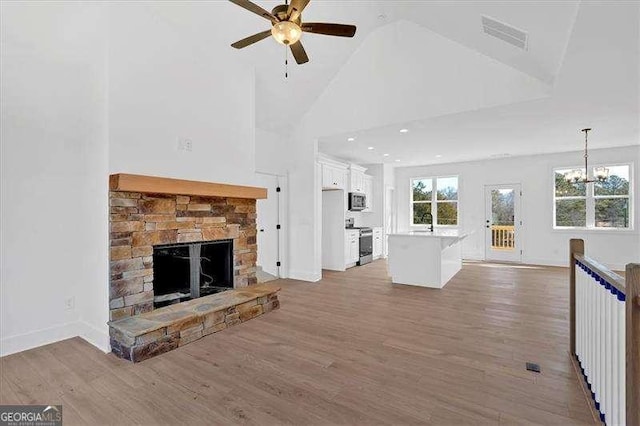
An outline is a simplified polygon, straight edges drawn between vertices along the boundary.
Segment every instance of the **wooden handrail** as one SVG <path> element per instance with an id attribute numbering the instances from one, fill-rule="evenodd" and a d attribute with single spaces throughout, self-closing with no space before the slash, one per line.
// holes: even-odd
<path id="1" fill-rule="evenodd" d="M 575 254 L 574 258 L 587 266 L 594 271 L 600 276 L 605 279 L 608 283 L 612 285 L 619 291 L 625 294 L 625 279 L 605 266 L 591 258 L 585 255 Z"/>

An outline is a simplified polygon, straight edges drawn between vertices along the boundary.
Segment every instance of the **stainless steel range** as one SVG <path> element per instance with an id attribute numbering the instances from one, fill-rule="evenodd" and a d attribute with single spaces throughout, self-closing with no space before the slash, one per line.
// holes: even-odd
<path id="1" fill-rule="evenodd" d="M 360 232 L 359 243 L 359 260 L 358 264 L 363 265 L 372 262 L 373 258 L 372 254 L 373 242 L 373 232 L 372 228 L 359 228 Z"/>
<path id="2" fill-rule="evenodd" d="M 359 258 L 358 265 L 363 265 L 372 262 L 373 258 L 373 232 L 372 228 L 368 227 L 358 227 L 354 226 L 354 222 L 353 218 L 346 219 L 345 225 L 346 229 L 355 229 L 359 230 Z"/>

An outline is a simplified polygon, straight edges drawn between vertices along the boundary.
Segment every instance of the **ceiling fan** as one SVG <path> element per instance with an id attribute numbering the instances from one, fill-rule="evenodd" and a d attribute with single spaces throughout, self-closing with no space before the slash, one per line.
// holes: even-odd
<path id="1" fill-rule="evenodd" d="M 303 64 L 309 61 L 307 54 L 300 41 L 303 32 L 344 37 L 354 37 L 356 30 L 356 26 L 331 23 L 316 23 L 302 22 L 302 12 L 311 0 L 291 0 L 290 4 L 277 5 L 271 13 L 248 0 L 228 0 L 233 3 L 270 21 L 272 25 L 271 29 L 250 36 L 234 43 L 231 46 L 237 49 L 241 49 L 264 39 L 271 35 L 280 43 L 289 47 L 297 63 Z"/>

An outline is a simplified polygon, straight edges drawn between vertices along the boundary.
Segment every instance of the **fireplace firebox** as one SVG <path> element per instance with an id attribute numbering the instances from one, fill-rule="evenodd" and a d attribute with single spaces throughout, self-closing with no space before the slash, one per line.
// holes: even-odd
<path id="1" fill-rule="evenodd" d="M 234 288 L 233 277 L 233 239 L 153 246 L 154 299 L 154 308 L 165 306 L 228 290 Z"/>

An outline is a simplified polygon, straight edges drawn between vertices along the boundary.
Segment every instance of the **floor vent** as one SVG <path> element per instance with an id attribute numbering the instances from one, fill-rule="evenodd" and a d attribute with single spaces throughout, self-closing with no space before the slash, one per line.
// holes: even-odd
<path id="1" fill-rule="evenodd" d="M 487 34 L 502 40 L 512 45 L 524 50 L 528 50 L 528 33 L 486 16 L 482 16 L 482 21 L 483 31 Z"/>
<path id="2" fill-rule="evenodd" d="M 538 364 L 526 362 L 526 370 L 538 373 L 542 372 L 541 371 L 540 367 Z"/>

